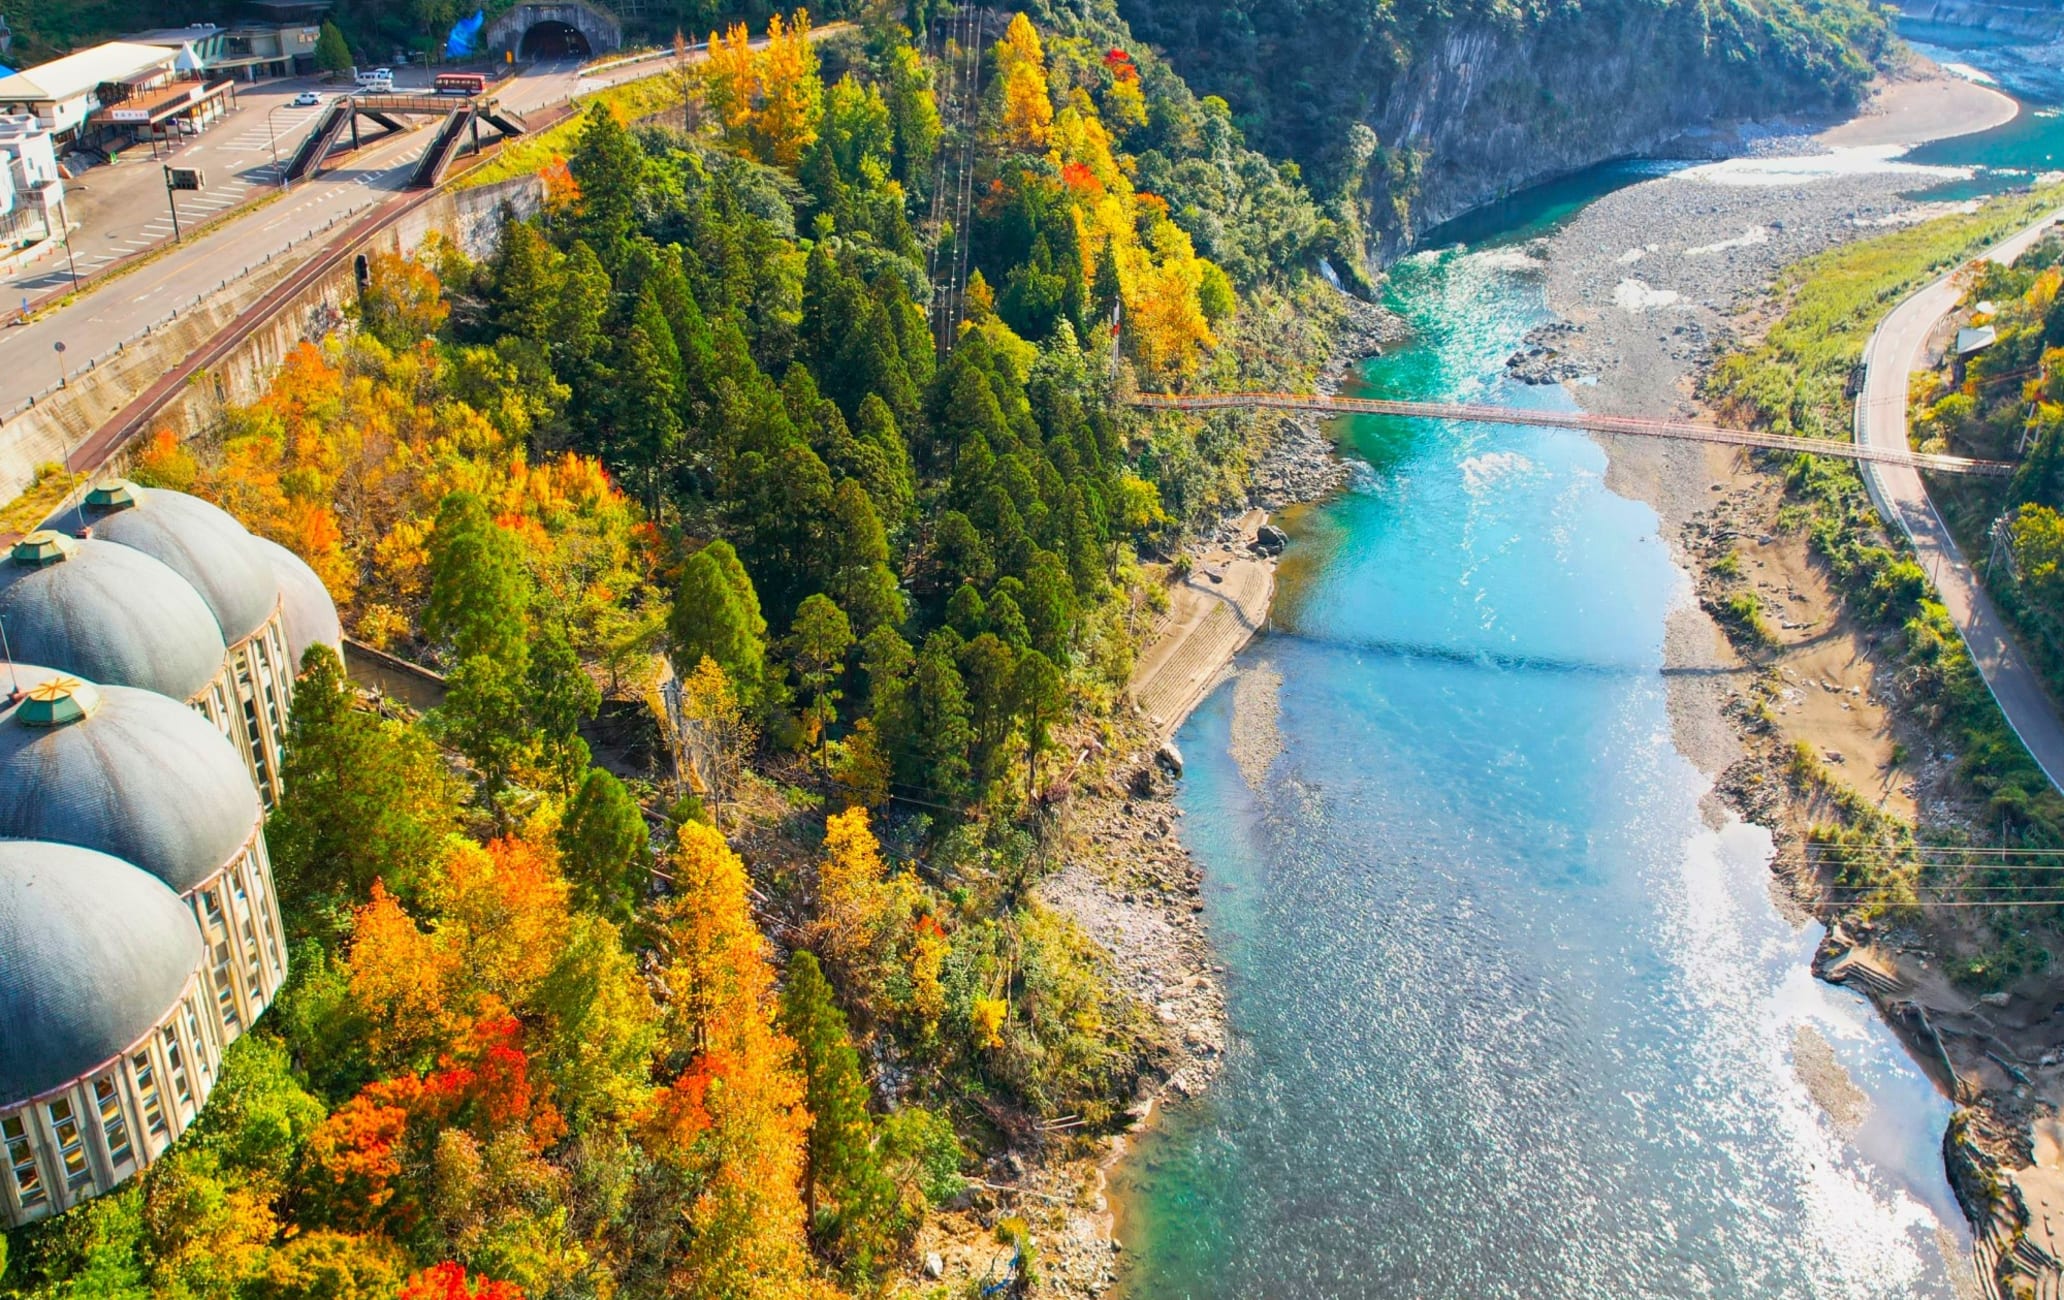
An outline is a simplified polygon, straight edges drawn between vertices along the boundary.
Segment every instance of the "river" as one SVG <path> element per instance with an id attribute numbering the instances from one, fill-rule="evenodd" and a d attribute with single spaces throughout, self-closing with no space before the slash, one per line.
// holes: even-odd
<path id="1" fill-rule="evenodd" d="M 1951 1297 L 1969 1238 L 1942 1171 L 1939 1141 L 1951 1110 L 1861 998 L 1810 977 L 1819 926 L 1785 919 L 1772 901 L 1767 833 L 1701 814 L 1707 782 L 1672 746 L 1663 655 L 1665 616 L 1690 594 L 1648 507 L 1607 490 L 1601 449 L 1567 432 L 1354 419 L 1340 429 L 1344 452 L 1368 466 L 1339 499 L 1294 515 L 1272 627 L 1183 728 L 1185 839 L 1204 867 L 1208 920 L 1225 964 L 1234 1046 L 1209 1096 L 1168 1116 L 1122 1170 L 1116 1191 L 1133 1298 L 1342 1297 Z M 1501 363 L 1545 313 L 1539 281 L 1494 241 L 1413 258 L 1393 270 L 1388 294 L 1415 329 L 1414 343 L 1360 368 L 1359 392 L 1387 397 L 1569 408 L 1567 393 L 1508 381 Z M 1625 168 L 1533 195 L 1492 218 L 1504 231 L 1532 233 L 1628 175 Z M 2026 166 L 1996 132 L 1928 161 Z"/>

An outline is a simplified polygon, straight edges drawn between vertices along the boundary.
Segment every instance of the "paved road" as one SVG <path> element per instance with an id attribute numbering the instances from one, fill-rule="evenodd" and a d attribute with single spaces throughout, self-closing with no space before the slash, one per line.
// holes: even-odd
<path id="1" fill-rule="evenodd" d="M 2008 722 L 2052 784 L 2064 792 L 2064 720 L 1936 511 L 1917 472 L 1907 467 L 1866 462 L 1861 469 L 1879 511 L 1898 522 L 1907 534 Z M 1908 451 L 1908 376 L 1923 365 L 1927 337 L 1942 317 L 1954 308 L 1958 295 L 1951 273 L 1907 298 L 1885 318 L 1865 349 L 1866 378 L 1857 409 L 1855 438 L 1870 447 Z M 2062 209 L 1989 248 L 1975 260 L 2013 261 L 2064 213 Z"/>
<path id="2" fill-rule="evenodd" d="M 143 267 L 88 291 L 74 302 L 29 324 L 0 327 L 0 414 L 56 383 L 62 368 L 53 344 L 65 343 L 64 366 L 74 367 L 194 304 L 197 295 L 208 295 L 274 256 L 304 257 L 322 243 L 313 236 L 380 203 L 398 200 L 436 122 L 427 120 L 406 134 L 388 137 L 355 153 L 334 156 L 329 170 L 295 186 L 281 198 L 230 220 Z M 497 99 L 515 113 L 535 112 L 579 94 L 652 73 L 662 64 L 633 65 L 594 77 L 578 77 L 578 63 L 570 60 L 528 66 L 498 88 Z M 0 311 L 11 311 L 25 294 L 22 287 L 8 287 Z M 74 235 L 74 253 L 83 252 L 80 236 Z M 271 187 L 259 187 L 255 196 L 270 195 Z M 235 132 L 252 129 L 226 122 Z"/>

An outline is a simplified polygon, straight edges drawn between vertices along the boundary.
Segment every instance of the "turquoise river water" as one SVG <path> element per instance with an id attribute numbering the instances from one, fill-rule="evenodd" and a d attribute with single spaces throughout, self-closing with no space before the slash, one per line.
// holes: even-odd
<path id="1" fill-rule="evenodd" d="M 1586 438 L 1544 430 L 1414 424 L 1368 417 L 1343 428 L 1344 450 L 1370 467 L 1344 495 L 1296 518 L 1272 628 L 1182 730 L 1184 837 L 1205 868 L 1208 921 L 1226 964 L 1234 1041 L 1225 1070 L 1203 1102 L 1174 1111 L 1119 1173 L 1127 1293 L 1138 1300 L 1288 1298 L 1952 1297 L 1969 1238 L 1942 1172 L 1938 1145 L 1950 1110 L 1860 998 L 1809 976 L 1820 928 L 1786 921 L 1770 902 L 1768 835 L 1750 825 L 1709 830 L 1698 808 L 1706 783 L 1671 743 L 1662 647 L 1666 613 L 1690 595 L 1648 507 L 1607 490 L 1604 453 Z M 1448 250 L 1395 267 L 1390 290 L 1416 341 L 1362 367 L 1361 391 L 1384 396 L 1567 407 L 1567 394 L 1507 381 L 1501 363 L 1545 312 L 1538 283 L 1495 253 Z M 1800 1081 L 1797 1043 L 1818 1036 L 1870 1100 L 1866 1117 L 1843 1130 Z M 1495 219 L 1531 233 L 1626 175 L 1627 169 L 1564 186 Z M 1928 160 L 2026 167 L 2004 131 Z M 1231 753 L 1274 726 L 1281 754 L 1244 772 Z"/>

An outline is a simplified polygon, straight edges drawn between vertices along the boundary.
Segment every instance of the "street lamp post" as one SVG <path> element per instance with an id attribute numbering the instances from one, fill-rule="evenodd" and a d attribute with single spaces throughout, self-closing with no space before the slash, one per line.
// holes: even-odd
<path id="1" fill-rule="evenodd" d="M 267 114 L 268 131 L 270 140 L 272 158 L 278 180 L 283 192 L 291 189 L 291 182 L 280 163 L 277 147 L 276 123 L 274 116 L 281 109 L 291 107 L 291 102 L 275 105 Z"/>

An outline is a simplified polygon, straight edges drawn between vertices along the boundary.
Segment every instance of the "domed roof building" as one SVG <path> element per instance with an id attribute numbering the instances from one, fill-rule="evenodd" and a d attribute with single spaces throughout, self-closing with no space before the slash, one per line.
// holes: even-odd
<path id="1" fill-rule="evenodd" d="M 197 1117 L 218 1075 L 222 1051 L 265 1010 L 287 976 L 284 933 L 263 835 L 263 807 L 276 798 L 295 655 L 313 641 L 342 642 L 336 613 L 318 577 L 295 557 L 251 535 L 214 506 L 174 492 L 100 483 L 80 511 L 90 525 L 77 537 L 38 530 L 0 554 L 0 1036 L 0 1229 L 36 1221 L 115 1187 L 163 1153 Z"/>
<path id="2" fill-rule="evenodd" d="M 268 1006 L 286 975 L 283 935 L 263 833 L 263 808 L 239 754 L 204 717 L 164 696 L 121 686 L 96 687 L 75 677 L 48 676 L 20 696 L 0 698 L 0 837 L 59 842 L 97 850 L 132 864 L 163 883 L 187 903 L 209 947 L 208 986 L 226 1046 Z"/>
<path id="3" fill-rule="evenodd" d="M 181 701 L 199 703 L 223 672 L 227 649 L 216 620 L 199 594 L 178 574 L 148 555 L 107 541 L 74 539 L 52 531 L 37 531 L 18 540 L 0 562 L 0 611 L 11 656 L 97 681 L 148 689 Z"/>
<path id="4" fill-rule="evenodd" d="M 14 1227 L 48 1216 L 115 1187 L 159 1156 L 197 1116 L 220 1069 L 221 1040 L 203 1011 L 205 946 L 187 907 L 165 885 L 125 862 L 79 846 L 28 840 L 0 840 L 0 1226 Z"/>
<path id="5" fill-rule="evenodd" d="M 268 556 L 241 523 L 212 503 L 172 490 L 143 488 L 120 479 L 96 483 L 87 493 L 80 512 L 93 536 L 125 545 L 156 558 L 186 579 L 202 596 L 218 620 L 225 642 L 232 646 L 259 631 L 279 606 L 280 588 Z"/>
<path id="6" fill-rule="evenodd" d="M 343 640 L 341 623 L 328 589 L 318 574 L 294 552 L 264 537 L 253 538 L 269 557 L 278 582 L 283 627 L 288 655 L 289 677 L 298 674 L 304 653 L 312 644 L 324 643 L 343 657 Z"/>
<path id="7" fill-rule="evenodd" d="M 281 583 L 265 550 L 235 519 L 211 503 L 167 489 L 146 489 L 120 479 L 102 481 L 88 491 L 80 511 L 93 537 L 127 546 L 156 558 L 184 578 L 204 599 L 217 621 L 226 648 L 224 709 L 232 727 L 224 733 L 239 741 L 264 801 L 269 805 L 282 793 L 279 772 L 294 673 L 287 651 L 281 615 Z"/>

